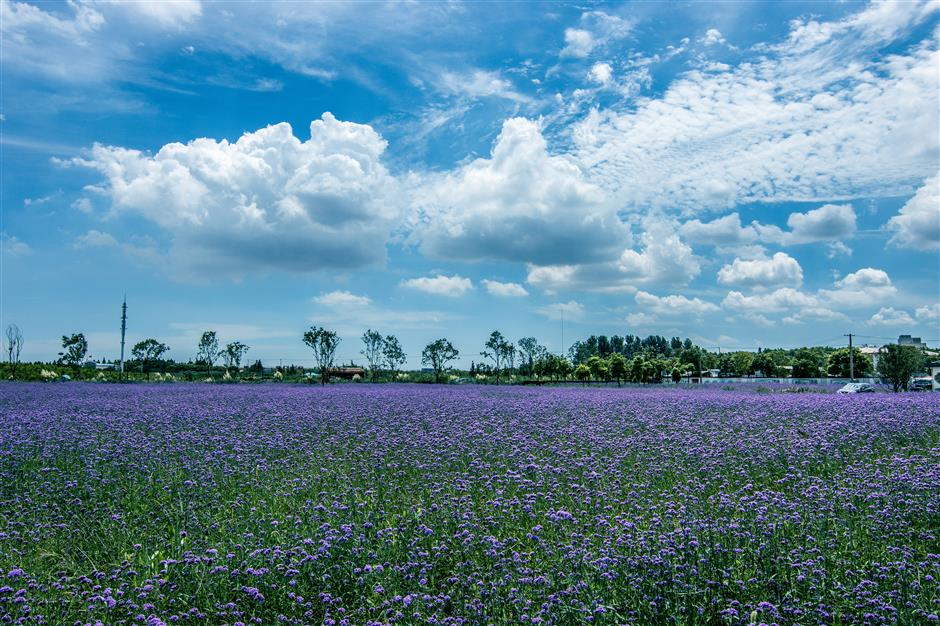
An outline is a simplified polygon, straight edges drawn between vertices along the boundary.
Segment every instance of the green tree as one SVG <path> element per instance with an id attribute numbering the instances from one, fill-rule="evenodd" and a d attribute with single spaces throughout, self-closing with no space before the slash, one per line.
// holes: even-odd
<path id="1" fill-rule="evenodd" d="M 250 348 L 241 342 L 237 341 L 226 344 L 223 353 L 227 369 L 228 368 L 234 367 L 237 371 L 240 365 L 242 359 Z"/>
<path id="2" fill-rule="evenodd" d="M 749 375 L 751 371 L 751 367 L 754 357 L 753 353 L 742 351 L 733 353 L 731 358 L 734 375 L 739 377 Z"/>
<path id="3" fill-rule="evenodd" d="M 793 378 L 814 378 L 820 376 L 825 357 L 824 353 L 818 349 L 808 348 L 799 348 L 793 351 L 792 374 Z"/>
<path id="4" fill-rule="evenodd" d="M 894 344 L 886 344 L 879 351 L 878 373 L 892 384 L 894 392 L 902 390 L 907 391 L 912 377 L 924 368 L 925 357 L 922 351 L 914 346 L 905 346 Z"/>
<path id="5" fill-rule="evenodd" d="M 594 355 L 587 360 L 586 364 L 592 376 L 595 380 L 606 380 L 608 376 L 608 369 L 606 360 L 598 355 Z"/>
<path id="6" fill-rule="evenodd" d="M 444 373 L 449 368 L 448 364 L 458 358 L 459 352 L 447 339 L 441 338 L 426 345 L 422 352 L 422 363 L 432 368 L 435 376 L 435 383 L 441 383 Z"/>
<path id="7" fill-rule="evenodd" d="M 385 363 L 390 372 L 393 380 L 394 380 L 400 367 L 406 363 L 407 357 L 397 337 L 393 335 L 388 335 L 383 339 L 382 354 Z"/>
<path id="8" fill-rule="evenodd" d="M 148 361 L 158 361 L 170 348 L 166 345 L 153 338 L 149 338 L 136 343 L 131 350 L 132 357 L 140 363 L 140 369 L 141 373 L 145 373 L 145 368 Z M 146 374 L 149 381 L 149 369 Z"/>
<path id="9" fill-rule="evenodd" d="M 778 375 L 777 366 L 772 355 L 765 352 L 761 352 L 754 356 L 750 365 L 750 374 L 756 374 L 759 372 L 765 377 L 774 377 Z"/>
<path id="10" fill-rule="evenodd" d="M 680 368 L 694 376 L 700 376 L 703 368 L 704 352 L 701 348 L 694 346 L 684 348 L 679 352 L 678 359 Z"/>
<path id="11" fill-rule="evenodd" d="M 608 360 L 608 370 L 610 375 L 617 381 L 618 387 L 621 386 L 621 381 L 628 377 L 628 365 L 624 356 L 619 353 L 613 353 Z"/>
<path id="12" fill-rule="evenodd" d="M 499 384 L 500 370 L 514 357 L 515 349 L 512 343 L 507 340 L 499 331 L 494 330 L 485 344 L 485 348 L 480 355 L 493 361 L 494 372 L 497 386 Z"/>
<path id="13" fill-rule="evenodd" d="M 313 350 L 314 356 L 319 372 L 321 385 L 325 385 L 329 380 L 331 368 L 332 369 L 336 351 L 340 340 L 336 332 L 317 326 L 312 326 L 303 334 L 303 340 L 305 344 Z"/>
<path id="14" fill-rule="evenodd" d="M 531 376 L 534 372 L 534 365 L 536 360 L 544 349 L 538 342 L 535 337 L 524 337 L 517 342 L 519 348 L 520 360 L 520 371 L 524 368 L 524 372 L 520 372 Z"/>
<path id="15" fill-rule="evenodd" d="M 848 348 L 841 348 L 830 353 L 827 362 L 827 372 L 829 376 L 847 378 L 851 376 L 850 369 L 849 352 Z M 873 371 L 872 359 L 863 353 L 857 348 L 852 348 L 854 360 L 854 373 L 855 377 L 866 377 L 872 375 Z"/>
<path id="16" fill-rule="evenodd" d="M 369 366 L 371 380 L 374 384 L 382 362 L 384 341 L 382 336 L 379 332 L 369 329 L 362 335 L 362 339 L 364 347 L 361 353 L 367 361 Z"/>
<path id="17" fill-rule="evenodd" d="M 591 376 L 591 372 L 589 368 L 585 363 L 581 363 L 575 368 L 574 373 L 575 378 L 583 383 L 589 380 Z"/>
<path id="18" fill-rule="evenodd" d="M 637 354 L 630 360 L 629 373 L 629 381 L 637 383 L 642 383 L 646 381 L 646 376 L 648 372 L 648 367 L 646 359 L 642 354 Z"/>
<path id="19" fill-rule="evenodd" d="M 76 333 L 69 336 L 62 336 L 62 352 L 59 352 L 60 362 L 66 365 L 77 366 L 83 362 L 87 353 L 88 347 L 87 341 L 83 333 Z"/>
<path id="20" fill-rule="evenodd" d="M 205 364 L 207 368 L 207 376 L 211 374 L 211 369 L 216 359 L 221 355 L 221 351 L 219 347 L 219 342 L 215 331 L 205 331 L 202 335 L 199 343 L 197 347 L 197 361 Z"/>

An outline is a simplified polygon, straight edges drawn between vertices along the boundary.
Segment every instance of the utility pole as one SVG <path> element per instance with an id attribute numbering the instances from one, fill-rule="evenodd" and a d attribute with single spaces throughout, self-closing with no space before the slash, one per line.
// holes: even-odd
<path id="1" fill-rule="evenodd" d="M 120 360 L 120 377 L 123 381 L 124 373 L 124 364 L 125 366 L 124 357 L 125 343 L 126 325 L 127 317 L 126 313 L 127 309 L 126 300 L 126 295 L 125 293 L 122 305 L 121 328 L 121 337 Z"/>
<path id="2" fill-rule="evenodd" d="M 855 382 L 854 369 L 853 338 L 853 334 L 848 332 L 847 336 L 849 340 L 849 354 L 850 376 L 850 381 Z"/>
<path id="3" fill-rule="evenodd" d="M 565 356 L 564 343 L 564 312 L 563 308 L 560 309 L 561 319 L 561 356 L 563 357 Z"/>

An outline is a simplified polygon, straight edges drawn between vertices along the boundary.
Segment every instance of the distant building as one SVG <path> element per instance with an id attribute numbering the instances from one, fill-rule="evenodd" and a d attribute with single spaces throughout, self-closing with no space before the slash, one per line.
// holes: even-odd
<path id="1" fill-rule="evenodd" d="M 880 348 L 876 346 L 865 345 L 857 348 L 861 353 L 870 357 L 873 365 L 873 369 L 876 373 L 878 370 L 878 365 L 880 357 Z"/>
<path id="2" fill-rule="evenodd" d="M 913 346 L 923 350 L 927 349 L 926 343 L 922 341 L 920 337 L 913 337 L 910 335 L 899 335 L 897 343 L 898 345 L 907 346 Z"/>
<path id="3" fill-rule="evenodd" d="M 333 367 L 328 370 L 329 376 L 332 377 L 351 380 L 357 375 L 361 378 L 365 378 L 366 372 L 364 368 L 358 367 L 340 366 L 342 367 Z"/>

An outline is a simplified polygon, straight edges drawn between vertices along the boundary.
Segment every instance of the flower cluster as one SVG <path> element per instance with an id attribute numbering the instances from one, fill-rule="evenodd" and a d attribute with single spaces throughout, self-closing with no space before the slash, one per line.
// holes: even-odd
<path id="1" fill-rule="evenodd" d="M 354 386 L 60 385 L 4 384 L 0 398 L 0 622 L 30 624 L 440 624 L 831 624 L 854 625 L 934 623 L 940 612 L 940 403 L 931 394 L 767 394 L 721 389 L 621 389 L 398 385 Z"/>

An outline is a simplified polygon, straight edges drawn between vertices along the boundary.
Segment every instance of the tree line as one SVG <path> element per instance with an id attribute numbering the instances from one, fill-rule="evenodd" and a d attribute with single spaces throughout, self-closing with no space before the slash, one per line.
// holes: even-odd
<path id="1" fill-rule="evenodd" d="M 714 353 L 694 344 L 689 338 L 654 336 L 592 335 L 571 345 L 566 355 L 554 354 L 530 335 L 513 342 L 495 329 L 487 338 L 480 353 L 483 361 L 470 363 L 469 377 L 492 377 L 497 385 L 508 377 L 518 375 L 542 381 L 587 381 L 654 383 L 669 379 L 675 382 L 716 372 L 719 376 L 738 377 L 751 376 L 807 378 L 826 376 L 848 378 L 851 372 L 857 377 L 881 376 L 897 390 L 907 389 L 911 378 L 926 367 L 926 354 L 916 347 L 888 344 L 880 348 L 877 369 L 870 356 L 856 347 L 850 355 L 848 348 L 812 347 Z M 363 356 L 370 381 L 375 382 L 383 374 L 396 381 L 408 358 L 398 337 L 368 328 L 361 336 Z M 237 340 L 221 345 L 215 330 L 202 332 L 196 348 L 195 365 L 204 367 L 208 377 L 217 362 L 221 362 L 227 375 L 233 369 L 238 372 L 251 347 Z M 312 350 L 319 381 L 324 385 L 337 373 L 335 358 L 341 340 L 336 331 L 312 325 L 302 335 L 302 342 Z M 432 372 L 435 383 L 443 382 L 451 373 L 460 352 L 447 338 L 430 341 L 421 351 L 421 363 Z M 171 347 L 154 338 L 146 338 L 132 346 L 127 366 L 147 375 L 155 367 L 165 367 L 173 362 L 165 358 Z M 58 364 L 80 368 L 87 356 L 89 343 L 82 332 L 62 336 Z M 11 323 L 5 333 L 8 377 L 15 380 L 24 343 L 22 331 Z M 258 361 L 248 369 L 263 372 L 262 362 Z"/>

